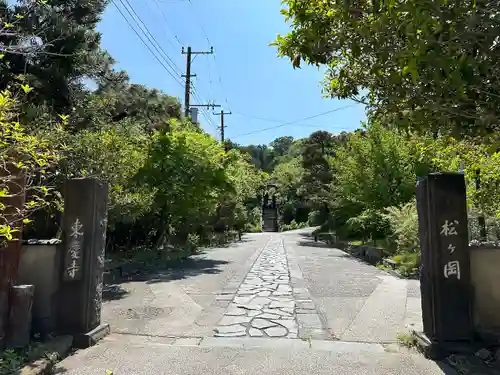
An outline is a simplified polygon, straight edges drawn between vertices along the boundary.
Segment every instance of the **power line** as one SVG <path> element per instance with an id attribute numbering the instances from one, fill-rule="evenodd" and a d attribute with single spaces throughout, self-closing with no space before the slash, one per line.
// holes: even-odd
<path id="1" fill-rule="evenodd" d="M 267 131 L 286 126 L 295 124 L 304 121 L 322 116 L 335 112 L 352 107 L 360 104 L 358 103 L 354 103 L 356 104 L 352 104 L 337 108 L 324 112 L 311 116 L 301 119 L 288 122 L 275 126 L 243 134 L 242 134 L 232 137 L 233 139 L 242 137 Z"/>
<path id="2" fill-rule="evenodd" d="M 142 24 L 144 28 L 143 32 L 146 31 L 145 35 L 159 53 L 164 55 L 164 57 L 171 63 L 166 62 L 176 73 L 178 70 L 179 74 L 181 70 L 180 70 L 172 59 L 171 59 L 158 42 L 154 36 L 149 30 L 145 23 L 144 23 L 128 0 L 119 0 L 125 8 L 129 14 L 134 20 L 138 24 L 128 9 L 124 4 L 123 1 L 125 1 L 137 19 Z M 175 66 L 173 68 L 170 63 Z M 158 46 L 156 48 L 155 44 Z"/>
<path id="3" fill-rule="evenodd" d="M 157 61 L 174 80 L 177 83 L 182 86 L 184 85 L 178 80 L 178 78 L 174 75 L 172 74 L 165 64 L 156 54 L 151 48 L 149 45 L 137 31 L 134 27 L 114 0 L 112 0 L 113 3 L 117 9 L 128 25 L 150 52 Z"/>
<path id="4" fill-rule="evenodd" d="M 171 27 L 170 27 L 168 23 L 167 18 L 160 5 L 160 1 L 159 0 L 155 0 L 155 4 L 159 10 L 161 15 L 165 22 L 166 27 L 169 29 L 172 34 L 179 45 L 181 46 L 183 45 L 179 38 L 178 37 L 173 31 Z"/>
<path id="5" fill-rule="evenodd" d="M 240 116 L 243 117 L 257 120 L 266 122 L 282 124 L 286 121 L 281 120 L 270 118 L 257 116 L 251 115 L 245 113 L 237 112 L 232 113 Z M 324 125 L 305 123 L 301 123 L 300 126 L 316 127 L 320 126 L 324 126 Z"/>
<path id="6" fill-rule="evenodd" d="M 199 17 L 196 8 L 193 3 L 192 0 L 187 0 L 191 6 L 195 15 L 195 17 L 200 28 L 205 38 L 210 46 L 214 45 L 211 41 L 205 28 L 203 23 Z M 212 56 L 214 60 L 215 69 L 224 97 L 225 102 L 230 110 L 230 106 L 227 99 L 227 95 L 224 95 L 225 90 L 221 75 L 220 75 L 215 54 L 215 52 Z M 210 65 L 208 65 L 208 69 L 210 70 Z"/>
<path id="7" fill-rule="evenodd" d="M 192 1 L 190 0 L 188 0 L 188 1 L 192 8 L 197 22 L 201 29 L 203 34 L 209 45 L 213 45 L 210 41 L 210 40 L 203 24 L 201 20 L 198 16 L 198 14 L 194 5 Z"/>

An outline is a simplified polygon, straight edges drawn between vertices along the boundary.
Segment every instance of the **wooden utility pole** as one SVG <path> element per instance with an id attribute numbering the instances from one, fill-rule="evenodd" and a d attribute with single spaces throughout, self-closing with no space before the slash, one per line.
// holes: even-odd
<path id="1" fill-rule="evenodd" d="M 221 117 L 220 134 L 221 132 L 221 141 L 224 145 L 225 139 L 225 131 L 224 116 L 226 115 L 230 115 L 233 113 L 231 112 L 227 113 L 223 111 L 222 109 L 220 113 L 212 113 L 215 115 L 220 115 Z"/>
<path id="2" fill-rule="evenodd" d="M 213 47 L 208 51 L 193 52 L 191 47 L 189 45 L 186 52 L 182 46 L 182 54 L 186 54 L 186 74 L 181 76 L 186 78 L 185 83 L 185 117 L 189 117 L 190 113 L 190 103 L 191 81 L 191 77 L 195 77 L 197 74 L 191 74 L 192 55 L 213 54 Z"/>

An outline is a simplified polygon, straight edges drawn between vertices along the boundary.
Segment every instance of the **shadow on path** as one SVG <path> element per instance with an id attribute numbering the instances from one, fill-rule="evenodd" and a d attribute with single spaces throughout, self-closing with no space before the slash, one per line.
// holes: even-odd
<path id="1" fill-rule="evenodd" d="M 141 265 L 127 265 L 127 267 L 120 267 L 110 271 L 104 286 L 102 298 L 106 301 L 118 300 L 126 297 L 130 293 L 120 286 L 122 284 L 132 282 L 143 282 L 150 284 L 180 280 L 203 274 L 218 274 L 223 271 L 222 266 L 228 264 L 228 261 L 205 258 L 197 256 L 198 257 L 181 260 L 171 262 L 167 265 L 153 269 L 142 268 Z"/>

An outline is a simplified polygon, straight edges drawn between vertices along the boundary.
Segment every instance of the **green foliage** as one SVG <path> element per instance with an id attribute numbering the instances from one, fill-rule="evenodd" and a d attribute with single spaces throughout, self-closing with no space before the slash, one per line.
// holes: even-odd
<path id="1" fill-rule="evenodd" d="M 408 277 L 417 275 L 421 264 L 421 257 L 419 251 L 409 251 L 407 250 L 393 257 L 392 260 L 396 262 L 396 268 L 403 276 Z"/>
<path id="2" fill-rule="evenodd" d="M 0 242 L 15 240 L 23 225 L 30 222 L 30 217 L 35 211 L 50 205 L 53 192 L 51 187 L 47 183 L 51 176 L 50 169 L 59 157 L 56 151 L 51 147 L 48 139 L 27 134 L 21 125 L 15 120 L 17 114 L 16 101 L 7 90 L 0 94 L 0 238 Z"/>
<path id="3" fill-rule="evenodd" d="M 110 183 L 107 250 L 137 255 L 129 250 L 135 247 L 142 252 L 155 246 L 161 253 L 150 251 L 146 259 L 167 259 L 182 258 L 195 252 L 198 246 L 216 245 L 233 240 L 239 231 L 246 229 L 261 230 L 260 207 L 256 207 L 257 194 L 267 176 L 252 165 L 250 158 L 236 148 L 226 152 L 220 144 L 196 126 L 181 117 L 179 100 L 157 90 L 131 83 L 126 72 L 113 70 L 114 60 L 100 47 L 100 37 L 95 28 L 108 1 L 54 0 L 35 1 L 19 0 L 11 7 L 1 0 L 4 10 L 2 22 L 7 23 L 11 34 L 0 35 L 0 42 L 5 46 L 0 57 L 0 88 L 18 87 L 24 101 L 16 104 L 6 95 L 0 96 L 0 156 L 1 174 L 0 238 L 10 238 L 30 214 L 36 222 L 27 233 L 38 238 L 58 236 L 60 231 L 62 204 L 50 194 L 60 195 L 65 179 L 77 177 L 94 177 Z M 18 169 L 30 179 L 26 209 L 12 215 L 4 202 L 9 202 Z M 274 153 L 267 147 L 250 147 L 249 151 L 262 169 L 271 171 L 274 161 Z M 24 47 L 23 43 L 28 37 L 37 39 L 38 46 Z M 82 83 L 90 80 L 97 87 L 93 91 Z M 17 124 L 18 117 L 24 121 L 24 129 Z"/>
<path id="4" fill-rule="evenodd" d="M 289 223 L 291 224 L 285 224 L 281 226 L 281 230 L 283 231 L 287 231 L 305 228 L 309 225 L 308 224 L 307 222 L 298 223 L 294 220 L 293 220 Z"/>
<path id="5" fill-rule="evenodd" d="M 393 241 L 397 244 L 399 252 L 412 249 L 419 250 L 419 236 L 418 215 L 415 199 L 400 206 L 394 207 L 389 207 L 385 209 L 386 213 L 383 215 L 390 224 Z"/>
<path id="6" fill-rule="evenodd" d="M 384 238 L 388 232 L 388 224 L 386 219 L 379 211 L 371 209 L 366 209 L 356 216 L 348 219 L 346 223 L 347 225 L 346 229 L 350 232 L 349 237 L 353 236 L 356 238 L 361 238 L 364 240 L 372 239 L 374 240 Z"/>
<path id="7" fill-rule="evenodd" d="M 390 1 L 306 1 L 285 0 L 282 13 L 291 26 L 291 32 L 286 36 L 279 35 L 273 44 L 277 46 L 280 55 L 289 57 L 294 67 L 299 67 L 301 60 L 314 65 L 327 65 L 328 70 L 325 76 L 325 94 L 339 98 L 352 98 L 369 105 L 373 113 L 387 125 L 424 130 L 451 132 L 457 135 L 479 135 L 498 131 L 499 89 L 499 63 L 497 2 L 490 0 L 479 2 L 465 0 L 432 2 L 424 0 Z"/>
<path id="8" fill-rule="evenodd" d="M 57 113 L 68 114 L 81 96 L 83 85 L 80 79 L 84 77 L 92 79 L 108 74 L 114 61 L 100 46 L 100 34 L 95 30 L 107 2 L 106 0 L 83 1 L 79 0 L 57 0 L 37 1 L 19 0 L 11 7 L 7 7 L 7 1 L 1 0 L 2 22 L 11 24 L 9 36 L 3 35 L 1 41 L 10 46 L 3 51 L 5 56 L 0 61 L 0 88 L 4 89 L 13 82 L 17 75 L 23 74 L 34 90 L 30 95 L 30 102 L 26 104 L 26 112 L 22 114 L 29 120 L 35 120 L 43 111 L 42 107 L 46 105 L 45 110 L 49 109 L 54 118 Z M 36 42 L 30 47 L 20 48 L 26 41 L 28 37 Z"/>

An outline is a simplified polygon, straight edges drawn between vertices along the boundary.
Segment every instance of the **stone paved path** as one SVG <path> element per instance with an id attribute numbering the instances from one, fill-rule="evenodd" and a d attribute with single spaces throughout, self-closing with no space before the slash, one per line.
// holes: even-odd
<path id="1" fill-rule="evenodd" d="M 230 304 L 228 309 L 214 331 L 216 337 L 241 337 L 245 336 L 258 337 L 275 337 L 298 338 L 301 320 L 297 315 L 298 310 L 308 316 L 316 319 L 316 329 L 321 330 L 321 323 L 315 312 L 315 307 L 312 300 L 297 300 L 297 293 L 303 293 L 303 288 L 299 289 L 294 293 L 286 252 L 281 237 L 275 237 L 267 244 L 238 289 L 234 298 Z"/>

